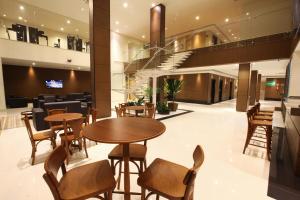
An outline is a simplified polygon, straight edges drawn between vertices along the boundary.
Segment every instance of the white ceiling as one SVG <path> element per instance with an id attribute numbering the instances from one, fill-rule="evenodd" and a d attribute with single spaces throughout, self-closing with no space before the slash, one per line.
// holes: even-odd
<path id="1" fill-rule="evenodd" d="M 288 31 L 291 29 L 291 4 L 292 0 L 111 0 L 111 29 L 132 37 L 149 41 L 150 11 L 152 3 L 163 3 L 166 7 L 166 35 L 170 36 L 195 29 L 212 24 L 217 25 L 221 31 L 225 33 L 231 40 L 248 38 Z M 74 31 L 77 27 L 79 29 L 79 35 L 87 35 L 89 18 L 88 11 L 88 4 L 83 0 L 0 0 L 0 16 L 6 13 L 8 18 L 17 19 L 17 16 L 21 14 L 28 18 L 28 23 L 39 26 L 41 23 L 52 29 L 57 30 L 61 27 L 66 28 L 65 32 L 76 34 Z M 17 6 L 23 3 L 27 7 L 31 7 L 21 12 Z M 70 19 L 73 22 L 67 26 L 66 19 Z M 123 7 L 124 2 L 128 3 L 128 8 Z M 229 18 L 229 22 L 224 22 L 225 18 Z M 32 15 L 34 10 L 37 15 Z M 199 15 L 199 20 L 194 19 Z M 115 24 L 117 20 L 120 24 Z M 141 38 L 145 34 L 145 39 Z M 48 10 L 48 14 L 44 13 Z"/>

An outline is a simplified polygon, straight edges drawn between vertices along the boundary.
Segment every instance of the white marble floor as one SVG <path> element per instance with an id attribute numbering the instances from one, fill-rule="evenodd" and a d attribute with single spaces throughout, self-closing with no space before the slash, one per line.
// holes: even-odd
<path id="1" fill-rule="evenodd" d="M 269 163 L 266 159 L 251 155 L 243 155 L 242 152 L 247 130 L 246 114 L 235 112 L 235 101 L 227 101 L 222 103 L 213 105 L 201 105 L 180 103 L 180 107 L 184 109 L 193 110 L 194 112 L 169 119 L 163 121 L 167 127 L 167 131 L 160 137 L 149 141 L 147 158 L 149 163 L 157 157 L 163 158 L 190 167 L 192 166 L 192 154 L 194 147 L 198 144 L 202 145 L 205 153 L 205 161 L 197 176 L 195 188 L 195 200 L 203 199 L 206 200 L 217 200 L 222 199 L 235 200 L 257 200 L 270 199 L 267 195 L 268 175 Z M 0 191 L 0 199 L 44 200 L 53 199 L 48 187 L 42 178 L 44 172 L 43 165 L 43 161 L 50 151 L 50 144 L 46 142 L 40 144 L 37 153 L 37 160 L 38 164 L 31 166 L 30 161 L 31 146 L 25 128 L 21 128 L 4 130 L 0 136 L 0 156 L 1 160 L 0 169 L 1 184 Z M 80 165 L 85 163 L 107 158 L 107 154 L 114 145 L 99 144 L 95 146 L 92 141 L 88 150 L 90 157 L 86 160 L 83 154 L 79 153 L 75 154 L 72 163 L 67 167 L 69 168 Z M 136 184 L 135 176 L 131 178 L 132 189 L 138 191 L 139 189 Z M 268 102 L 262 104 L 269 106 L 280 105 L 276 102 Z M 119 200 L 124 199 L 119 195 L 114 195 L 113 199 Z M 139 199 L 136 195 L 131 199 Z M 258 151 L 264 153 L 264 149 Z"/>

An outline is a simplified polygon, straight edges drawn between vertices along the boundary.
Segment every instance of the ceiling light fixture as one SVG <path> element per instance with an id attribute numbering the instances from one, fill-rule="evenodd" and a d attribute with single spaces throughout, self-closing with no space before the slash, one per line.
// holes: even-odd
<path id="1" fill-rule="evenodd" d="M 3 17 L 6 17 L 8 15 L 4 14 L 3 13 Z"/>
<path id="2" fill-rule="evenodd" d="M 119 21 L 115 21 L 115 24 L 118 25 L 119 25 Z"/>
<path id="3" fill-rule="evenodd" d="M 81 8 L 82 13 L 84 11 L 86 10 L 83 8 Z"/>
<path id="4" fill-rule="evenodd" d="M 251 14 L 248 12 L 247 11 L 246 16 L 249 16 Z"/>
<path id="5" fill-rule="evenodd" d="M 25 9 L 23 5 L 20 5 L 19 8 L 20 10 L 24 10 Z"/>
<path id="6" fill-rule="evenodd" d="M 44 27 L 44 24 L 41 24 L 41 27 Z"/>
<path id="7" fill-rule="evenodd" d="M 37 64 L 34 62 L 33 61 L 32 66 L 35 66 Z"/>
<path id="8" fill-rule="evenodd" d="M 69 20 L 67 20 L 67 24 L 70 24 L 72 22 Z"/>
<path id="9" fill-rule="evenodd" d="M 28 20 L 24 19 L 24 22 L 27 23 L 27 21 Z"/>
<path id="10" fill-rule="evenodd" d="M 233 32 L 231 35 L 234 36 Z"/>
<path id="11" fill-rule="evenodd" d="M 229 18 L 226 18 L 225 21 L 226 23 L 229 22 Z"/>
<path id="12" fill-rule="evenodd" d="M 64 28 L 62 27 L 59 29 L 62 31 L 64 31 Z"/>
<path id="13" fill-rule="evenodd" d="M 142 38 L 145 39 L 145 35 L 142 35 Z"/>
<path id="14" fill-rule="evenodd" d="M 74 30 L 77 32 L 80 30 L 77 28 Z"/>
<path id="15" fill-rule="evenodd" d="M 156 3 L 152 3 L 151 6 L 152 8 L 156 6 Z"/>
<path id="16" fill-rule="evenodd" d="M 201 18 L 198 16 L 196 16 L 195 19 L 198 20 Z"/>
<path id="17" fill-rule="evenodd" d="M 23 17 L 19 16 L 18 18 L 19 20 L 23 20 Z"/>
<path id="18" fill-rule="evenodd" d="M 128 3 L 126 2 L 124 2 L 123 5 L 124 8 L 127 8 L 128 7 Z"/>
<path id="19" fill-rule="evenodd" d="M 117 29 L 116 32 L 119 33 L 119 29 Z"/>

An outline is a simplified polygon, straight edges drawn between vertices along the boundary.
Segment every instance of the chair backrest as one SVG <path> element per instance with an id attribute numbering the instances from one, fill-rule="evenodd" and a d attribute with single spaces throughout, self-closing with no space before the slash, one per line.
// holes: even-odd
<path id="1" fill-rule="evenodd" d="M 185 193 L 184 200 L 189 200 L 191 196 L 192 195 L 193 195 L 194 188 L 194 184 L 197 173 L 199 170 L 204 161 L 204 154 L 203 150 L 200 145 L 197 145 L 197 146 L 195 149 L 193 154 L 194 164 L 192 168 L 190 168 L 184 179 L 184 184 L 187 185 Z"/>
<path id="2" fill-rule="evenodd" d="M 146 117 L 155 119 L 156 108 L 154 105 L 153 107 L 149 107 L 149 108 L 146 107 L 145 111 L 145 115 Z"/>
<path id="3" fill-rule="evenodd" d="M 92 117 L 92 123 L 95 123 L 97 119 L 98 112 L 95 108 L 91 108 L 90 113 Z"/>
<path id="4" fill-rule="evenodd" d="M 148 108 L 153 108 L 154 106 L 154 104 L 152 103 L 147 102 L 146 104 L 145 102 L 145 107 Z"/>
<path id="5" fill-rule="evenodd" d="M 57 148 L 53 150 L 53 151 L 46 160 L 44 164 L 44 168 L 46 173 L 43 176 L 44 179 L 48 185 L 53 195 L 55 200 L 57 200 L 61 199 L 59 195 L 58 187 L 59 183 L 57 176 L 59 169 L 61 168 L 63 176 L 66 172 L 66 168 L 64 162 L 66 160 L 67 156 L 67 154 L 63 146 L 58 146 Z"/>
<path id="6" fill-rule="evenodd" d="M 30 123 L 29 119 L 27 115 L 26 115 L 21 119 L 24 121 L 28 134 L 32 145 L 35 146 L 35 142 L 33 138 L 33 133 Z"/>
<path id="7" fill-rule="evenodd" d="M 127 104 L 128 103 L 120 103 L 119 106 L 119 108 L 126 108 Z"/>
<path id="8" fill-rule="evenodd" d="M 81 117 L 83 118 L 73 119 L 75 120 L 71 120 L 67 121 L 65 119 L 63 123 L 64 125 L 64 131 L 66 137 L 71 131 L 75 136 L 75 139 L 77 139 L 81 137 L 82 126 L 84 122 L 85 118 Z"/>
<path id="9" fill-rule="evenodd" d="M 67 108 L 63 109 L 48 109 L 47 111 L 48 115 L 60 114 L 65 113 L 67 112 Z"/>
<path id="10" fill-rule="evenodd" d="M 122 108 L 118 108 L 116 105 L 115 107 L 117 118 L 123 117 L 123 115 Z"/>

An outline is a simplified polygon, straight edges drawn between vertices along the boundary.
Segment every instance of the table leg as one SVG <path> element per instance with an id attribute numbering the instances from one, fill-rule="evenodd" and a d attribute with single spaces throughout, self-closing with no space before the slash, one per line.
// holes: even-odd
<path id="1" fill-rule="evenodd" d="M 124 198 L 125 200 L 129 200 L 131 199 L 130 196 L 130 180 L 129 163 L 129 144 L 123 144 L 123 152 L 124 168 L 124 189 L 125 193 L 124 194 Z"/>

